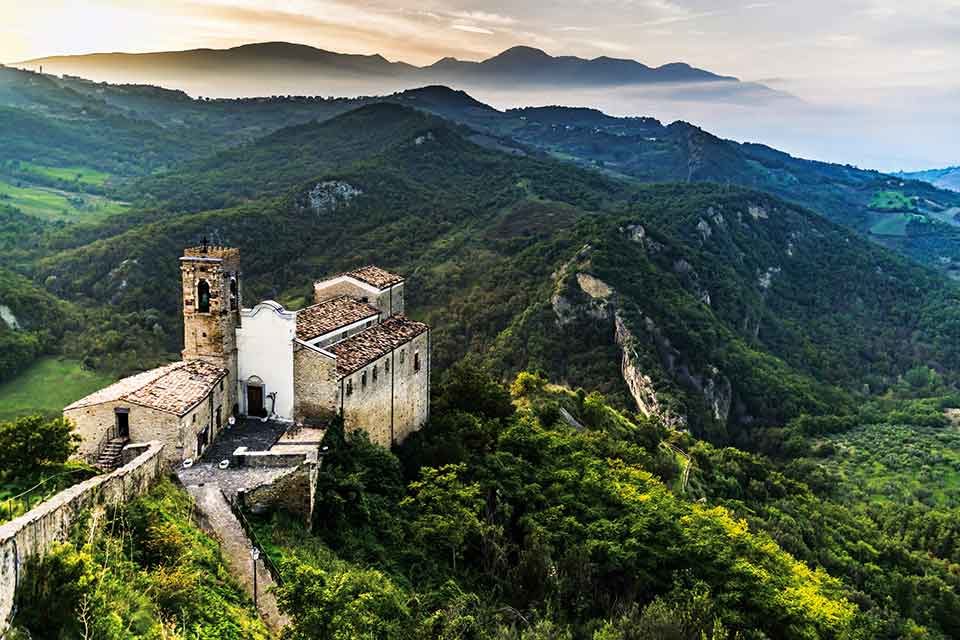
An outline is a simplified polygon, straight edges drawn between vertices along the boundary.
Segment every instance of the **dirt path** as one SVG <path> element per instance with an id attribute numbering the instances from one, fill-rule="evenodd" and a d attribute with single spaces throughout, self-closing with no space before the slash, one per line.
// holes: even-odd
<path id="1" fill-rule="evenodd" d="M 204 517 L 205 523 L 221 543 L 221 551 L 231 573 L 249 595 L 253 599 L 253 561 L 250 553 L 252 545 L 246 534 L 216 483 L 201 485 L 186 485 L 188 492 L 194 497 L 197 507 Z M 257 561 L 257 572 L 258 609 L 262 618 L 271 630 L 278 634 L 281 629 L 289 623 L 289 619 L 280 612 L 275 598 L 272 592 L 275 583 L 262 558 Z"/>

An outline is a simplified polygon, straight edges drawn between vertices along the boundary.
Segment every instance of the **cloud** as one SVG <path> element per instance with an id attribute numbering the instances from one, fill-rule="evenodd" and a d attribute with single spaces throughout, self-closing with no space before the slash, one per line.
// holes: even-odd
<path id="1" fill-rule="evenodd" d="M 457 11 L 446 14 L 451 17 L 468 21 L 496 25 L 504 26 L 516 24 L 517 20 L 509 16 L 481 11 Z"/>
<path id="2" fill-rule="evenodd" d="M 472 25 L 462 24 L 457 24 L 455 23 L 450 26 L 451 29 L 472 33 L 486 35 L 493 35 L 496 33 L 488 29 Z"/>
<path id="3" fill-rule="evenodd" d="M 589 46 L 606 51 L 614 52 L 622 54 L 627 54 L 632 51 L 632 47 L 621 43 L 602 40 L 584 40 L 583 43 Z"/>

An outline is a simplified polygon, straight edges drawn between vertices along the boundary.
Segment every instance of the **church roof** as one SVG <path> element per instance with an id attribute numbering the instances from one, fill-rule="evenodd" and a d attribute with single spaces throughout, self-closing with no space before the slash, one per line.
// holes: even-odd
<path id="1" fill-rule="evenodd" d="M 428 331 L 427 325 L 410 320 L 403 316 L 392 316 L 380 324 L 327 348 L 337 357 L 337 370 L 340 375 L 347 375 L 356 371 Z"/>
<path id="2" fill-rule="evenodd" d="M 207 362 L 195 360 L 178 362 L 132 376 L 119 381 L 84 398 L 66 407 L 65 411 L 78 409 L 116 401 L 123 401 L 164 412 L 182 416 L 209 395 L 215 385 L 223 378 L 227 376 L 228 371 Z"/>
<path id="3" fill-rule="evenodd" d="M 347 296 L 341 296 L 317 304 L 297 312 L 296 319 L 296 333 L 299 340 L 308 341 L 367 318 L 379 316 L 379 310 L 371 305 Z"/>
<path id="4" fill-rule="evenodd" d="M 378 288 L 382 290 L 404 281 L 404 277 L 389 272 L 376 266 L 370 265 L 353 270 L 344 274 Z"/>

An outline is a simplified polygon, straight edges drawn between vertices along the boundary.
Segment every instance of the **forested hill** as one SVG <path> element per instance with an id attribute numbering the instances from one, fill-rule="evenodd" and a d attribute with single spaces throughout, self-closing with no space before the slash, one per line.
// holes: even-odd
<path id="1" fill-rule="evenodd" d="M 945 279 L 875 246 L 808 211 L 759 192 L 712 185 L 639 186 L 559 162 L 515 156 L 474 144 L 466 131 L 407 107 L 374 104 L 325 123 L 302 125 L 135 184 L 155 213 L 104 220 L 66 243 L 61 232 L 50 236 L 45 255 L 29 271 L 60 297 L 93 306 L 109 303 L 117 313 L 146 314 L 158 323 L 171 351 L 178 345 L 177 256 L 182 247 L 203 235 L 242 248 L 249 300 L 271 297 L 296 307 L 308 299 L 312 278 L 372 261 L 410 276 L 410 312 L 436 326 L 435 355 L 441 368 L 470 352 L 482 353 L 505 375 L 530 366 L 561 380 L 614 394 L 624 406 L 634 406 L 621 372 L 616 323 L 632 334 L 628 350 L 651 387 L 633 394 L 655 393 L 665 412 L 686 417 L 692 429 L 720 441 L 746 437 L 753 430 L 784 424 L 801 413 L 824 414 L 849 410 L 855 394 L 881 392 L 914 366 L 930 364 L 956 379 L 956 291 Z"/>
<path id="2" fill-rule="evenodd" d="M 141 85 L 111 85 L 0 68 L 0 105 L 11 107 L 0 119 L 4 142 L 0 148 L 0 161 L 25 160 L 69 166 L 88 164 L 118 176 L 148 173 L 261 138 L 287 126 L 326 120 L 367 104 L 388 101 L 421 109 L 466 125 L 478 133 L 474 141 L 513 153 L 551 156 L 614 175 L 644 182 L 703 181 L 738 185 L 763 190 L 809 208 L 919 262 L 952 273 L 960 273 L 960 220 L 960 194 L 923 182 L 852 167 L 799 159 L 760 144 L 740 144 L 718 138 L 686 122 L 664 125 L 653 118 L 614 118 L 595 110 L 545 107 L 498 111 L 460 92 L 436 85 L 388 96 L 347 99 L 285 96 L 234 100 L 194 100 L 182 92 Z M 78 153 L 78 144 L 97 150 L 95 154 Z M 100 131 L 112 131 L 114 135 L 98 137 Z"/>

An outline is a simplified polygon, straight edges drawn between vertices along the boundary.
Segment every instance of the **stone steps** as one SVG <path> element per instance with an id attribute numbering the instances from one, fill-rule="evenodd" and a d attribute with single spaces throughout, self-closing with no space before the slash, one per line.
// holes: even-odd
<path id="1" fill-rule="evenodd" d="M 105 472 L 110 472 L 121 466 L 123 450 L 130 440 L 118 438 L 110 441 L 101 450 L 94 466 Z"/>

